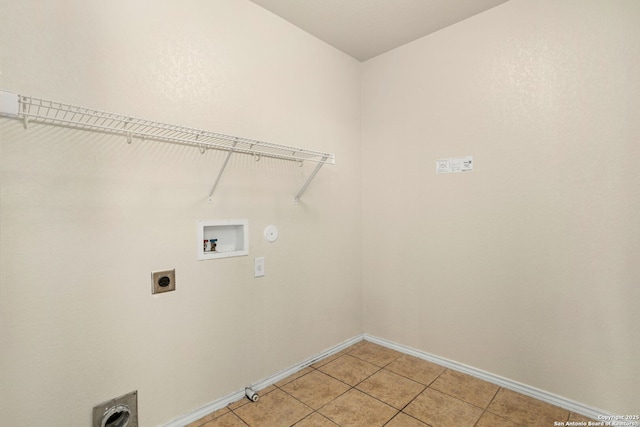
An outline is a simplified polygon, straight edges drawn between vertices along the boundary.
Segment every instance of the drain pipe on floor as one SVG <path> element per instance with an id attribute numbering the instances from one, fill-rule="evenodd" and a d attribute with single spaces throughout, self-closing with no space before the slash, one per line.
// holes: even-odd
<path id="1" fill-rule="evenodd" d="M 246 387 L 245 390 L 245 394 L 247 398 L 253 402 L 257 402 L 259 398 L 259 395 L 253 390 L 249 387 Z"/>

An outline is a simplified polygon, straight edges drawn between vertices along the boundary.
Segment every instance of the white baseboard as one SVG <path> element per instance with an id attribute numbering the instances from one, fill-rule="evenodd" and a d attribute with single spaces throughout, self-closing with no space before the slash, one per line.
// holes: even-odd
<path id="1" fill-rule="evenodd" d="M 364 339 L 364 334 L 360 334 L 342 343 L 328 349 L 297 364 L 275 374 L 246 386 L 251 388 L 255 391 L 259 391 L 311 365 L 320 360 L 339 352 L 348 347 Z M 238 400 L 242 399 L 245 395 L 245 386 L 242 389 L 229 394 L 210 403 L 196 410 L 186 414 L 162 426 L 164 427 L 182 427 L 197 420 Z"/>
<path id="2" fill-rule="evenodd" d="M 612 413 L 588 406 L 583 404 L 503 377 L 472 367 L 444 358 L 418 350 L 390 341 L 369 335 L 364 333 L 364 339 L 391 349 L 426 360 L 453 370 L 464 373 L 497 385 L 573 412 L 596 420 L 607 419 L 611 419 Z"/>
<path id="3" fill-rule="evenodd" d="M 253 390 L 258 391 L 270 386 L 295 373 L 360 341 L 365 340 L 445 367 L 456 371 L 461 372 L 500 386 L 596 420 L 609 419 L 615 414 L 588 406 L 571 400 L 503 377 L 447 359 L 367 334 L 360 334 L 282 371 L 249 385 Z M 221 409 L 245 396 L 244 388 L 214 401 L 190 413 L 183 415 L 162 427 L 182 427 L 203 417 L 214 411 Z"/>
<path id="4" fill-rule="evenodd" d="M 287 377 L 323 359 L 341 351 L 346 348 L 364 339 L 364 334 L 360 334 L 340 344 L 330 348 L 287 369 L 259 381 L 250 385 L 251 388 L 258 391 L 278 382 Z"/>
<path id="5" fill-rule="evenodd" d="M 242 398 L 245 394 L 245 390 L 243 389 L 235 392 L 214 401 L 196 410 L 186 414 L 168 423 L 163 425 L 163 427 L 183 427 L 217 410 L 221 409 L 234 402 Z"/>

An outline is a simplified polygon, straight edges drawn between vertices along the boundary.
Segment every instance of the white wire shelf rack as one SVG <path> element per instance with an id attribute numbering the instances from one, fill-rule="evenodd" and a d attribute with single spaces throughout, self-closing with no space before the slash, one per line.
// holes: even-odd
<path id="1" fill-rule="evenodd" d="M 310 162 L 318 164 L 294 199 L 296 204 L 323 164 L 335 164 L 335 154 L 276 144 L 222 134 L 205 130 L 157 122 L 109 112 L 14 93 L 0 90 L 0 116 L 23 120 L 26 129 L 31 122 L 71 128 L 120 135 L 126 137 L 128 143 L 132 143 L 134 139 L 147 140 L 186 145 L 196 147 L 203 153 L 209 149 L 222 150 L 228 153 L 208 197 L 210 201 L 232 154 L 237 153 L 251 155 L 257 160 L 266 157 L 298 162 L 301 167 L 304 162 Z"/>

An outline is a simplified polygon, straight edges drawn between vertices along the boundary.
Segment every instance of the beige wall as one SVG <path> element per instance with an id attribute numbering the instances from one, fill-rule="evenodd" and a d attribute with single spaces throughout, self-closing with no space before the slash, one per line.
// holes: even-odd
<path id="1" fill-rule="evenodd" d="M 324 167 L 297 207 L 290 202 L 313 167 L 233 156 L 212 203 L 205 201 L 225 153 L 140 141 L 34 125 L 25 131 L 17 121 L 0 119 L 0 403 L 4 421 L 13 425 L 87 425 L 92 405 L 137 388 L 142 426 L 160 425 L 363 332 L 444 357 L 599 408 L 620 413 L 637 413 L 640 406 L 633 382 L 639 371 L 638 264 L 638 137 L 640 133 L 639 36 L 640 5 L 637 1 L 515 0 L 361 65 L 249 2 L 233 0 L 174 2 L 21 1 L 0 1 L 0 88 L 152 119 L 285 144 L 336 152 L 337 165 Z M 196 261 L 196 220 L 248 217 L 250 224 L 250 256 L 213 261 Z M 472 174 L 435 175 L 435 159 L 473 154 L 476 165 Z M 177 292 L 156 297 L 150 296 L 150 271 L 177 268 Z M 253 257 L 266 256 L 267 277 L 253 279 Z M 262 239 L 262 229 L 273 222 L 281 231 L 276 244 Z"/>
<path id="2" fill-rule="evenodd" d="M 239 156 L 231 160 L 211 204 L 206 199 L 226 153 L 209 151 L 202 156 L 196 148 L 137 141 L 128 146 L 124 138 L 32 125 L 26 132 L 18 121 L 0 119 L 0 400 L 1 424 L 16 426 L 83 426 L 89 423 L 92 406 L 135 389 L 139 391 L 140 426 L 158 426 L 299 362 L 362 332 L 361 293 L 361 200 L 359 63 L 249 2 L 234 0 L 198 1 L 0 1 L 0 88 L 125 114 L 283 144 L 335 152 L 338 164 L 323 167 L 297 207 L 291 201 L 314 166 Z M 250 256 L 211 261 L 196 261 L 197 220 L 248 218 L 250 231 Z M 150 272 L 176 268 L 177 292 L 158 296 L 150 295 Z M 253 279 L 253 259 L 258 255 L 266 258 L 266 277 Z M 279 226 L 280 238 L 271 245 L 261 235 L 267 224 Z"/>
<path id="3" fill-rule="evenodd" d="M 363 230 L 364 330 L 370 334 L 441 356 L 596 407 L 624 414 L 637 414 L 640 409 L 637 379 L 640 368 L 640 288 L 637 281 L 640 276 L 640 173 L 640 78 L 640 1 L 516 0 L 366 62 L 363 67 Z M 435 159 L 472 155 L 476 165 L 470 174 L 435 175 Z"/>

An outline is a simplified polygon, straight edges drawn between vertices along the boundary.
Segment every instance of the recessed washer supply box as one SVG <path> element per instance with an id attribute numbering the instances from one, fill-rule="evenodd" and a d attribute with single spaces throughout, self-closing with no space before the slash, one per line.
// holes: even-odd
<path id="1" fill-rule="evenodd" d="M 210 220 L 200 221 L 197 223 L 198 241 L 198 260 L 203 260 L 241 256 L 247 256 L 249 247 L 248 236 L 248 219 L 235 219 L 233 220 Z"/>

